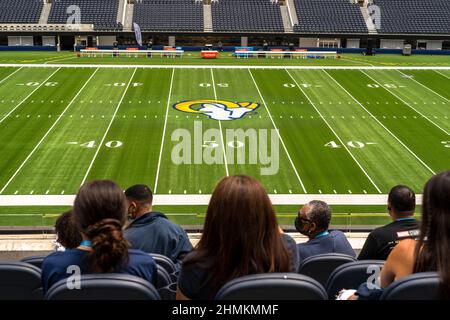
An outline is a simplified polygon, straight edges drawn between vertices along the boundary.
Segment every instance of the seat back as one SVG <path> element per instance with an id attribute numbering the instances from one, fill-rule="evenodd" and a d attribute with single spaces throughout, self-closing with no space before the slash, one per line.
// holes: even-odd
<path id="1" fill-rule="evenodd" d="M 170 275 L 167 272 L 162 266 L 157 264 L 156 266 L 157 268 L 157 272 L 155 286 L 158 289 L 165 287 L 171 284 L 172 282 Z"/>
<path id="2" fill-rule="evenodd" d="M 160 265 L 166 270 L 169 275 L 174 273 L 176 271 L 176 267 L 172 260 L 166 256 L 159 254 L 152 253 L 150 254 L 155 261 L 156 264 Z"/>
<path id="3" fill-rule="evenodd" d="M 437 300 L 440 298 L 439 289 L 440 278 L 437 272 L 425 272 L 421 273 L 418 273 L 403 277 L 389 285 L 384 291 L 379 300 Z"/>
<path id="4" fill-rule="evenodd" d="M 11 262 L 0 262 L 0 300 L 38 300 L 43 298 L 41 279 L 41 270 L 34 266 L 24 262 Z"/>
<path id="5" fill-rule="evenodd" d="M 42 263 L 46 256 L 40 255 L 36 256 L 32 256 L 23 258 L 21 261 L 24 262 L 28 263 L 37 267 L 40 269 L 42 268 Z"/>
<path id="6" fill-rule="evenodd" d="M 329 277 L 334 270 L 338 267 L 346 263 L 357 261 L 354 257 L 348 255 L 336 253 L 331 253 L 327 254 L 324 254 L 313 256 L 307 258 L 300 264 L 298 272 L 300 274 L 306 275 L 316 280 L 325 287 Z"/>
<path id="7" fill-rule="evenodd" d="M 138 277 L 126 274 L 121 274 L 109 273 L 107 274 L 95 274 L 81 275 L 80 280 L 80 289 L 69 289 L 67 285 L 67 279 L 60 280 L 49 289 L 45 296 L 45 300 L 159 300 L 160 297 L 155 287 L 147 281 Z"/>
<path id="8" fill-rule="evenodd" d="M 219 291 L 214 299 L 219 300 L 246 300 L 250 299 L 255 300 L 323 300 L 327 299 L 325 289 L 316 281 L 310 277 L 294 273 L 269 273 L 267 274 L 259 274 L 244 276 L 233 280 L 224 285 Z"/>
<path id="9" fill-rule="evenodd" d="M 367 281 L 372 281 L 372 277 L 377 277 L 385 262 L 384 260 L 365 260 L 363 261 L 359 261 L 346 263 L 336 268 L 331 274 L 327 282 L 326 288 L 329 299 L 334 299 L 341 289 L 356 289 L 363 283 Z"/>

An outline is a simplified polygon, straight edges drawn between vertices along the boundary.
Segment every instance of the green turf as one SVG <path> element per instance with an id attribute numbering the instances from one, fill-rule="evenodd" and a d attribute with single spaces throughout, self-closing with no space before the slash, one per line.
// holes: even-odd
<path id="1" fill-rule="evenodd" d="M 123 188 L 136 183 L 146 183 L 160 194 L 210 194 L 219 179 L 227 174 L 249 174 L 260 179 L 270 194 L 386 194 L 394 184 L 408 184 L 419 194 L 430 175 L 450 168 L 450 108 L 450 72 L 446 70 L 352 70 L 218 69 L 162 69 L 29 68 L 0 68 L 0 190 L 2 195 L 51 195 L 74 194 L 84 181 L 107 178 L 117 181 Z M 232 164 L 228 158 L 227 163 L 178 165 L 171 160 L 176 141 L 172 141 L 172 135 L 178 128 L 194 134 L 194 123 L 200 123 L 203 129 L 222 129 L 222 136 L 211 138 L 219 145 L 215 149 L 204 146 L 192 151 L 220 156 L 227 129 L 277 129 L 281 138 L 279 149 L 279 171 L 273 176 L 262 175 L 260 164 Z M 171 107 L 177 102 L 194 99 L 224 100 L 259 103 L 258 108 L 240 120 L 218 122 L 198 113 L 184 113 Z M 0 208 L 0 225 L 51 225 L 64 207 L 9 207 L 3 204 Z M 351 226 L 381 224 L 388 221 L 384 206 L 365 206 L 335 206 L 334 224 Z M 202 225 L 206 206 L 161 206 L 174 220 L 184 225 Z M 299 203 L 291 206 L 276 206 L 281 224 L 291 224 Z M 65 58 L 61 55 L 22 54 L 18 58 L 43 63 L 42 59 Z M 442 59 L 411 57 L 420 63 L 444 63 Z M 14 61 L 13 57 L 1 53 L 0 60 Z M 395 57 L 390 63 L 408 63 Z M 381 213 L 377 216 L 361 215 L 357 213 Z M 373 59 L 381 65 L 381 55 Z"/>

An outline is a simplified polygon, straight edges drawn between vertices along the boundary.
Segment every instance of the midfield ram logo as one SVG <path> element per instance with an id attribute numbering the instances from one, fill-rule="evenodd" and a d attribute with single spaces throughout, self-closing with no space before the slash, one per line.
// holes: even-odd
<path id="1" fill-rule="evenodd" d="M 191 100 L 178 103 L 173 106 L 176 110 L 189 113 L 200 113 L 206 116 L 211 119 L 222 121 L 228 121 L 241 119 L 247 114 L 251 112 L 256 110 L 259 106 L 259 104 L 252 102 L 235 102 L 223 100 Z"/>

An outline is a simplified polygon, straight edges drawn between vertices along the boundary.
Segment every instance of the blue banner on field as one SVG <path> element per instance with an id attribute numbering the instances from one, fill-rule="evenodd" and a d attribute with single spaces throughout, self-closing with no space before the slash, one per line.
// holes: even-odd
<path id="1" fill-rule="evenodd" d="M 142 47 L 142 34 L 140 26 L 136 23 L 133 23 L 136 39 L 136 40 L 140 47 L 141 45 Z"/>

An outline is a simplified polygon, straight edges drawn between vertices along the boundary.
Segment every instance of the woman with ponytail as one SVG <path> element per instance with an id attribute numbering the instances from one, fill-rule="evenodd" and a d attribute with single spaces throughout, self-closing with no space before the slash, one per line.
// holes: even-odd
<path id="1" fill-rule="evenodd" d="M 42 276 L 43 286 L 45 293 L 55 282 L 73 275 L 69 270 L 73 270 L 73 266 L 77 266 L 82 274 L 95 273 L 124 273 L 140 277 L 152 283 L 156 275 L 156 265 L 151 256 L 139 250 L 128 249 L 128 244 L 124 238 L 122 230 L 126 220 L 126 199 L 122 190 L 114 182 L 107 180 L 100 180 L 87 183 L 81 187 L 75 199 L 73 211 L 73 219 L 83 239 L 77 248 L 54 253 L 45 258 L 42 267 Z"/>

